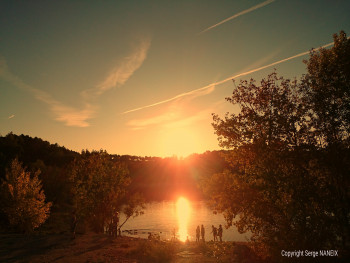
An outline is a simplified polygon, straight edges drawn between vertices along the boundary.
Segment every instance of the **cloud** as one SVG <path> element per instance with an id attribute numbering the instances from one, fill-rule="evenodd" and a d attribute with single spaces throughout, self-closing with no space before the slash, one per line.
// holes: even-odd
<path id="1" fill-rule="evenodd" d="M 11 119 L 15 117 L 15 115 L 12 115 L 7 118 L 10 119 Z"/>
<path id="2" fill-rule="evenodd" d="M 56 115 L 55 119 L 60 122 L 64 122 L 66 126 L 81 127 L 86 127 L 90 126 L 89 120 L 95 116 L 95 111 L 94 107 L 90 105 L 86 105 L 83 109 L 78 109 L 66 106 L 59 103 L 51 105 L 51 109 Z"/>
<path id="3" fill-rule="evenodd" d="M 90 126 L 89 120 L 95 117 L 98 107 L 90 102 L 89 101 L 94 98 L 113 88 L 114 87 L 123 85 L 143 63 L 147 56 L 147 53 L 150 46 L 150 40 L 143 40 L 132 54 L 123 59 L 118 66 L 113 69 L 103 81 L 91 89 L 84 90 L 81 94 L 81 99 L 80 101 L 83 106 L 79 108 L 69 106 L 55 99 L 47 92 L 32 87 L 26 84 L 19 78 L 10 72 L 5 59 L 0 58 L 0 77 L 6 80 L 6 81 L 19 88 L 29 92 L 38 100 L 48 105 L 56 121 L 63 122 L 66 126 L 79 127 L 86 127 Z"/>
<path id="4" fill-rule="evenodd" d="M 242 72 L 250 71 L 252 67 L 253 68 L 259 68 L 260 66 L 265 64 L 275 58 L 281 51 L 281 49 L 278 49 L 261 58 L 255 61 L 251 64 L 250 64 L 246 67 L 242 68 L 241 71 Z"/>
<path id="5" fill-rule="evenodd" d="M 159 111 L 154 115 L 150 117 L 135 119 L 128 121 L 127 124 L 132 130 L 139 130 L 147 128 L 149 126 L 159 126 L 160 128 L 171 129 L 175 129 L 183 127 L 187 127 L 192 125 L 197 122 L 202 120 L 211 119 L 211 114 L 216 110 L 221 109 L 226 102 L 226 100 L 222 99 L 208 106 L 203 110 L 199 111 L 198 109 L 190 108 L 186 107 L 186 101 L 175 101 L 170 104 L 164 111 Z"/>
<path id="6" fill-rule="evenodd" d="M 198 35 L 210 30 L 220 25 L 238 17 L 251 12 L 262 7 L 267 5 L 275 1 L 276 0 L 268 0 L 264 2 L 254 6 L 250 8 L 240 12 L 218 23 L 207 28 L 199 33 L 198 34 Z"/>
<path id="7" fill-rule="evenodd" d="M 153 116 L 139 119 L 134 119 L 127 122 L 127 126 L 131 127 L 132 130 L 139 130 L 147 128 L 149 126 L 154 126 L 159 125 L 160 127 L 170 129 L 183 127 L 192 125 L 195 122 L 208 118 L 210 118 L 211 114 L 212 108 L 207 109 L 196 113 L 183 110 L 185 108 L 176 102 L 167 109 L 166 111 Z"/>
<path id="8" fill-rule="evenodd" d="M 157 125 L 166 122 L 171 122 L 175 120 L 177 120 L 181 117 L 180 116 L 178 112 L 175 112 L 169 111 L 158 115 L 146 118 L 130 120 L 127 124 L 129 126 L 134 130 L 138 130 L 146 128 L 148 126 L 153 125 Z"/>
<path id="9" fill-rule="evenodd" d="M 121 114 L 125 114 L 141 110 L 159 105 L 173 101 L 184 97 L 191 96 L 195 97 L 207 95 L 211 93 L 215 90 L 216 86 L 220 85 L 229 81 L 231 81 L 239 77 L 247 75 L 267 68 L 277 65 L 290 60 L 306 55 L 310 53 L 310 51 L 306 51 L 296 55 L 277 61 L 270 64 L 237 74 L 229 77 L 223 80 L 212 83 L 201 88 L 196 89 L 188 92 L 182 93 L 178 95 L 171 98 L 167 99 L 154 103 L 144 106 L 125 111 Z M 334 44 L 334 42 L 332 42 L 315 49 L 312 50 L 316 51 L 322 48 L 325 48 Z M 350 38 L 349 36 L 348 39 Z"/>
<path id="10" fill-rule="evenodd" d="M 208 119 L 211 119 L 211 113 L 215 110 L 212 108 L 208 108 L 210 109 L 203 110 L 191 115 L 191 116 L 179 119 L 177 121 L 166 123 L 164 125 L 165 128 L 169 128 L 169 129 L 185 127 L 190 126 L 197 122 Z"/>
<path id="11" fill-rule="evenodd" d="M 113 69 L 110 72 L 102 82 L 98 84 L 95 88 L 89 89 L 82 92 L 83 97 L 90 99 L 96 96 L 98 96 L 111 89 L 118 86 L 122 86 L 134 73 L 138 68 L 140 68 L 147 56 L 148 51 L 151 43 L 150 39 L 145 39 L 140 42 L 139 46 L 135 49 L 133 53 L 126 57 Z"/>
<path id="12" fill-rule="evenodd" d="M 20 79 L 9 71 L 6 61 L 3 58 L 0 62 L 0 76 L 8 82 L 21 89 L 30 92 L 36 99 L 49 105 L 51 111 L 54 115 L 54 119 L 61 122 L 64 122 L 66 126 L 85 127 L 89 126 L 89 123 L 86 121 L 93 117 L 95 113 L 93 109 L 90 105 L 86 105 L 83 109 L 79 109 L 72 107 L 67 106 L 60 102 L 56 100 L 48 93 L 38 89 L 33 88 L 25 83 Z M 8 118 L 10 119 L 13 115 L 14 118 L 14 114 Z"/>
<path id="13" fill-rule="evenodd" d="M 171 98 L 164 100 L 148 105 L 137 108 L 132 109 L 124 112 L 121 114 L 125 114 L 141 110 L 147 108 L 163 104 L 169 102 L 181 99 L 182 98 L 193 99 L 197 97 L 207 95 L 211 93 L 215 90 L 215 83 L 203 87 L 195 90 L 193 90 L 188 92 L 182 93 Z"/>

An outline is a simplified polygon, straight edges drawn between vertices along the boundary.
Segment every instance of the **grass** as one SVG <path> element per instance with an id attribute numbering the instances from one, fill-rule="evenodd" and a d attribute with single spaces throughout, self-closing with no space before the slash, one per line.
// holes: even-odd
<path id="1" fill-rule="evenodd" d="M 209 242 L 190 242 L 149 240 L 125 237 L 117 238 L 112 238 L 103 234 L 87 233 L 83 235 L 77 235 L 76 239 L 72 240 L 70 234 L 39 234 L 26 237 L 22 235 L 10 234 L 0 234 L 0 262 L 31 262 L 35 263 L 44 262 L 76 262 L 119 262 L 132 263 L 139 262 L 143 263 L 154 262 L 194 263 L 229 262 L 256 262 L 252 256 L 252 252 L 244 243 L 226 242 L 219 243 Z"/>
<path id="2" fill-rule="evenodd" d="M 158 263 L 162 262 L 166 263 L 167 262 L 171 262 L 175 257 L 178 250 L 178 245 L 174 242 L 151 241 L 147 240 L 139 240 L 137 247 L 130 251 L 129 256 L 137 259 L 141 262 L 146 262 L 144 263 L 151 262 Z"/>

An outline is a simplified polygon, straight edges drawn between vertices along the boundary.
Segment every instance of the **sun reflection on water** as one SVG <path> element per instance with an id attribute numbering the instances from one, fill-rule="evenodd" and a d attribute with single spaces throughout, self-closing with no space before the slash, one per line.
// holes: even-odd
<path id="1" fill-rule="evenodd" d="M 186 240 L 188 236 L 188 222 L 189 224 L 191 210 L 190 203 L 186 198 L 182 197 L 181 197 L 177 200 L 176 205 L 176 210 L 178 222 L 178 232 L 179 240 L 182 241 L 186 241 Z"/>

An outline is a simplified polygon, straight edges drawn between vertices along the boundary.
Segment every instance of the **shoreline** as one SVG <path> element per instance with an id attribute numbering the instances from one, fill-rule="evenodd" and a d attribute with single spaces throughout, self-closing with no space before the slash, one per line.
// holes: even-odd
<path id="1" fill-rule="evenodd" d="M 0 238 L 2 241 L 0 245 L 0 262 L 31 262 L 35 263 L 46 262 L 124 262 L 200 262 L 217 262 L 217 256 L 226 257 L 228 255 L 220 255 L 219 247 L 233 249 L 240 259 L 239 254 L 247 254 L 248 248 L 243 242 L 239 242 L 227 241 L 223 243 L 210 241 L 205 243 L 201 242 L 162 241 L 145 239 L 125 236 L 114 238 L 104 234 L 87 233 L 77 235 L 76 239 L 72 239 L 70 234 L 48 234 L 38 233 L 28 236 L 17 234 L 0 233 Z M 242 262 L 240 261 L 226 261 L 229 262 Z"/>

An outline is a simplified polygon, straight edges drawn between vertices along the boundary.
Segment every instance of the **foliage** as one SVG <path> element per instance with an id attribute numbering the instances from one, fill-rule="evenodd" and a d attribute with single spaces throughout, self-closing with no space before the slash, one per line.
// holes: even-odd
<path id="1" fill-rule="evenodd" d="M 71 175 L 72 188 L 74 212 L 78 221 L 87 220 L 96 232 L 103 232 L 106 224 L 122 209 L 122 205 L 126 203 L 127 186 L 131 183 L 126 167 L 123 163 L 113 161 L 106 151 L 92 152 L 84 151 L 81 157 L 74 162 L 72 166 Z M 133 198 L 126 211 L 128 213 L 138 212 L 137 207 L 141 198 Z"/>
<path id="2" fill-rule="evenodd" d="M 237 88 L 233 92 L 232 96 L 226 99 L 229 103 L 240 105 L 240 112 L 237 114 L 226 114 L 225 119 L 220 119 L 218 115 L 213 114 L 213 126 L 218 137 L 220 145 L 229 149 L 251 144 L 273 145 L 278 146 L 279 143 L 282 147 L 291 147 L 300 146 L 306 143 L 311 139 L 307 136 L 306 132 L 308 125 L 305 114 L 307 110 L 300 96 L 300 88 L 296 80 L 292 81 L 279 76 L 274 72 L 260 82 L 260 86 L 255 80 L 245 81 L 241 81 Z"/>
<path id="3" fill-rule="evenodd" d="M 338 35 L 334 34 L 334 46 L 330 49 L 321 49 L 317 52 L 312 49 L 309 59 L 304 61 L 307 66 L 308 73 L 304 78 L 304 88 L 307 93 L 306 103 L 308 103 L 311 109 L 310 115 L 315 132 L 319 139 L 318 143 L 322 146 L 329 145 L 335 145 L 338 147 L 342 144 L 348 148 L 350 145 L 350 91 L 350 39 L 347 38 L 345 32 L 341 31 Z"/>
<path id="4" fill-rule="evenodd" d="M 205 246 L 207 247 L 206 250 L 201 253 L 206 254 L 211 257 L 215 258 L 215 262 L 226 263 L 232 262 L 249 263 L 257 263 L 264 262 L 259 258 L 258 258 L 254 251 L 245 244 L 242 244 L 238 242 L 217 242 L 209 241 Z M 199 248 L 205 245 L 201 241 L 200 243 L 196 244 Z"/>
<path id="5" fill-rule="evenodd" d="M 143 196 L 139 193 L 136 193 L 127 198 L 128 199 L 122 207 L 121 211 L 125 214 L 125 218 L 124 222 L 119 225 L 118 230 L 120 231 L 123 226 L 131 217 L 135 217 L 143 214 L 144 213 L 143 209 L 145 209 L 145 204 Z"/>
<path id="6" fill-rule="evenodd" d="M 240 113 L 227 115 L 222 119 L 217 115 L 213 115 L 213 125 L 221 146 L 231 149 L 225 156 L 231 168 L 205 179 L 204 188 L 211 198 L 211 203 L 215 209 L 224 213 L 228 226 L 235 225 L 240 232 L 251 231 L 253 244 L 257 252 L 279 262 L 281 249 L 332 249 L 337 248 L 345 250 L 349 243 L 349 187 L 350 161 L 349 136 L 350 90 L 349 86 L 350 74 L 350 42 L 342 31 L 339 36 L 334 36 L 335 46 L 328 50 L 321 48 L 319 52 L 311 51 L 310 59 L 306 62 L 309 74 L 305 75 L 300 82 L 287 80 L 277 76 L 275 71 L 257 85 L 254 80 L 242 81 L 227 100 L 240 106 Z"/>
<path id="7" fill-rule="evenodd" d="M 328 187 L 323 187 L 323 198 L 327 199 L 327 211 L 334 216 L 329 223 L 333 224 L 335 232 L 341 242 L 344 249 L 349 245 L 350 235 L 349 213 L 350 209 L 349 201 L 350 199 L 349 186 L 350 162 L 350 62 L 350 40 L 343 30 L 338 34 L 333 34 L 334 46 L 329 49 L 320 49 L 319 52 L 311 51 L 309 60 L 304 61 L 307 66 L 308 73 L 303 80 L 303 86 L 308 95 L 306 101 L 310 106 L 311 109 L 309 114 L 313 130 L 318 139 L 318 147 L 322 149 L 322 154 L 318 159 L 318 165 L 313 170 L 313 174 L 317 173 L 325 178 L 325 181 Z"/>
<path id="8" fill-rule="evenodd" d="M 6 170 L 5 168 L 9 166 L 13 159 L 17 157 L 30 172 L 41 171 L 39 178 L 42 182 L 44 191 L 46 195 L 46 199 L 54 203 L 54 206 L 61 205 L 66 202 L 69 197 L 68 192 L 68 181 L 66 168 L 79 154 L 62 147 L 57 144 L 52 144 L 37 137 L 33 138 L 26 135 L 17 135 L 10 133 L 5 136 L 0 138 L 0 178 L 4 179 Z"/>
<path id="9" fill-rule="evenodd" d="M 44 223 L 49 216 L 50 208 L 52 204 L 49 202 L 45 204 L 45 195 L 42 189 L 41 182 L 38 178 L 40 171 L 36 172 L 31 178 L 31 174 L 24 169 L 17 159 L 14 159 L 11 164 L 10 168 L 6 174 L 6 179 L 2 181 L 1 190 L 1 196 L 2 208 L 5 214 L 7 215 L 9 223 L 17 229 L 26 232 L 30 232 Z"/>

